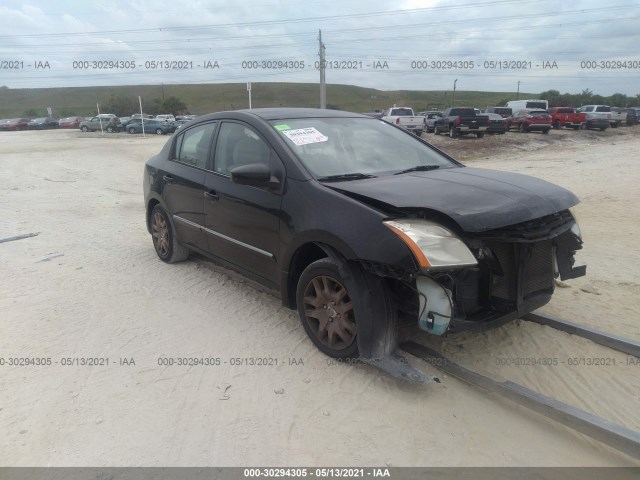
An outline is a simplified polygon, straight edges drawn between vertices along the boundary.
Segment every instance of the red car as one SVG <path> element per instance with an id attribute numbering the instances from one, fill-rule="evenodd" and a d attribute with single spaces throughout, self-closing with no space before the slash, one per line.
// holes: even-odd
<path id="1" fill-rule="evenodd" d="M 60 128 L 79 128 L 80 123 L 86 120 L 84 117 L 80 116 L 71 116 L 73 117 L 69 117 L 61 119 L 60 119 L 58 123 Z"/>
<path id="2" fill-rule="evenodd" d="M 13 119 L 9 119 L 0 121 L 0 131 L 9 131 L 26 130 L 30 119 L 24 118 L 15 118 Z"/>
<path id="3" fill-rule="evenodd" d="M 546 110 L 534 109 L 524 109 L 515 112 L 510 123 L 509 128 L 517 128 L 519 132 L 541 131 L 546 134 L 548 133 L 552 126 L 552 122 L 550 114 Z"/>

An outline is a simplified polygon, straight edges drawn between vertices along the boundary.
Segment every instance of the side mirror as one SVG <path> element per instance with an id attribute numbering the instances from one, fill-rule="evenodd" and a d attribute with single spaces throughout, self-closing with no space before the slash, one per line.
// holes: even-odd
<path id="1" fill-rule="evenodd" d="M 274 178 L 272 179 L 270 170 L 267 165 L 260 163 L 254 163 L 233 168 L 230 172 L 231 181 L 238 184 L 262 187 L 267 186 L 273 186 L 278 183 L 278 180 Z"/>

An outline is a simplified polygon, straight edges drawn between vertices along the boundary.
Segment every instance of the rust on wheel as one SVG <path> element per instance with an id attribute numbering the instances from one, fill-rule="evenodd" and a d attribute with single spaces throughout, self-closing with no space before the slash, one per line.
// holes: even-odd
<path id="1" fill-rule="evenodd" d="M 169 230 L 166 218 L 160 211 L 155 211 L 152 219 L 153 241 L 156 250 L 160 256 L 165 257 L 169 254 Z"/>
<path id="2" fill-rule="evenodd" d="M 331 276 L 323 275 L 314 278 L 307 284 L 304 294 L 304 312 L 306 321 L 315 334 L 319 342 L 334 350 L 343 350 L 352 345 L 356 338 L 357 330 L 354 317 L 353 306 L 347 290 L 341 283 Z"/>

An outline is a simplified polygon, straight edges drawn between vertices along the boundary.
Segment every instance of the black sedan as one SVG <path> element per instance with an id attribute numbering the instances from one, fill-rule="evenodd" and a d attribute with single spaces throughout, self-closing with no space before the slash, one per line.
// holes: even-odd
<path id="1" fill-rule="evenodd" d="M 311 109 L 258 109 L 204 115 L 184 127 L 168 141 L 160 153 L 147 161 L 143 178 L 147 227 L 160 260 L 170 263 L 186 259 L 191 251 L 207 255 L 280 291 L 283 304 L 297 310 L 310 340 L 325 354 L 340 358 L 356 356 L 406 378 L 416 373 L 396 356 L 396 320 L 399 312 L 412 318 L 420 328 L 437 336 L 449 331 L 478 330 L 510 321 L 549 302 L 557 276 L 564 280 L 584 275 L 586 267 L 574 267 L 574 254 L 582 245 L 580 231 L 570 208 L 579 202 L 571 192 L 548 182 L 519 174 L 466 167 L 424 141 L 384 121 L 353 113 Z"/>
<path id="2" fill-rule="evenodd" d="M 53 119 L 50 117 L 42 117 L 36 118 L 31 120 L 27 125 L 27 129 L 40 129 L 38 130 L 46 129 L 59 128 L 58 120 Z"/>
<path id="3" fill-rule="evenodd" d="M 486 131 L 486 133 L 495 134 L 505 134 L 508 130 L 508 120 L 499 114 L 495 113 L 484 113 L 483 116 L 487 116 L 489 119 L 489 126 Z"/>

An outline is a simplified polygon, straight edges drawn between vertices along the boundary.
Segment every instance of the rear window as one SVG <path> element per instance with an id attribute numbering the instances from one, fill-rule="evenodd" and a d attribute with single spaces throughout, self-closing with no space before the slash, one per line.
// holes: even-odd
<path id="1" fill-rule="evenodd" d="M 511 108 L 503 107 L 492 107 L 487 109 L 488 112 L 495 113 L 501 115 L 512 115 L 512 113 L 513 113 Z"/>
<path id="2" fill-rule="evenodd" d="M 455 108 L 450 111 L 450 115 L 455 116 L 455 115 L 468 116 L 475 116 L 476 113 L 474 108 Z"/>
<path id="3" fill-rule="evenodd" d="M 595 111 L 598 112 L 611 112 L 611 107 L 607 106 L 597 106 Z"/>
<path id="4" fill-rule="evenodd" d="M 531 101 L 526 103 L 526 107 L 528 108 L 545 109 L 546 111 L 547 105 L 545 102 L 535 102 Z"/>
<path id="5" fill-rule="evenodd" d="M 391 114 L 393 116 L 413 116 L 413 112 L 412 109 L 404 108 L 400 108 L 396 109 L 392 109 Z"/>

